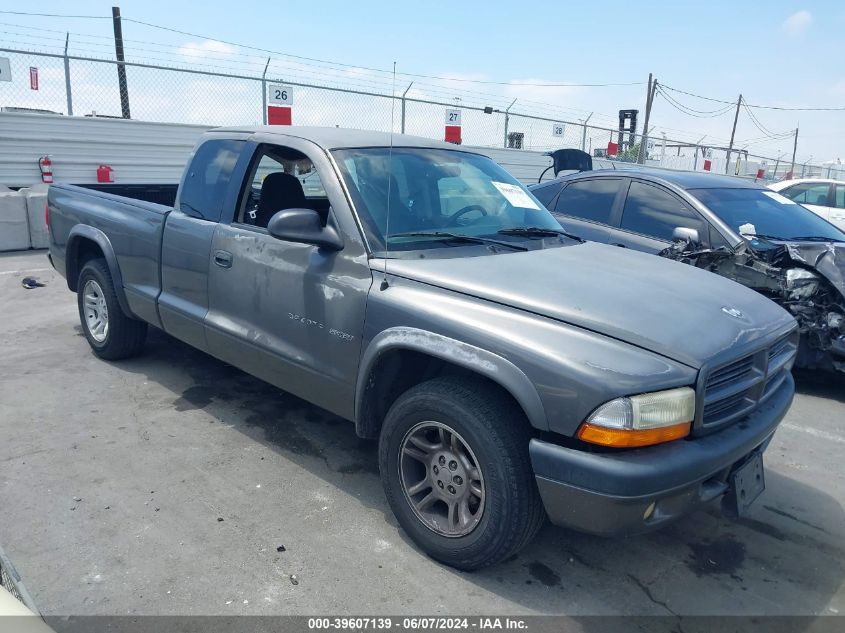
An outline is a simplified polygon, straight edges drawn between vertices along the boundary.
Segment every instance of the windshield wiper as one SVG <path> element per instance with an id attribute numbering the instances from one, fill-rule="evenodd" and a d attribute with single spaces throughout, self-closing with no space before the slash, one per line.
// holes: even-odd
<path id="1" fill-rule="evenodd" d="M 841 242 L 845 241 L 845 238 L 838 238 L 818 236 L 798 236 L 794 237 L 790 237 L 789 240 L 802 241 L 832 242 Z"/>
<path id="2" fill-rule="evenodd" d="M 757 233 L 745 235 L 740 233 L 741 237 L 748 240 L 751 240 L 759 238 L 768 241 L 773 240 L 784 241 L 788 241 L 794 238 L 789 238 L 781 236 L 777 236 Z"/>
<path id="3" fill-rule="evenodd" d="M 840 242 L 845 241 L 845 239 L 841 239 L 819 236 L 790 236 L 792 237 L 775 236 L 763 234 L 755 234 L 753 235 L 741 236 L 747 239 L 754 239 L 759 238 L 768 241 L 776 240 L 785 242 L 794 241 L 805 241 L 828 242 Z"/>
<path id="4" fill-rule="evenodd" d="M 564 236 L 582 243 L 587 241 L 580 237 L 562 230 L 539 227 L 513 227 L 496 231 L 498 234 L 507 235 L 519 235 L 545 237 L 548 236 Z"/>
<path id="5" fill-rule="evenodd" d="M 529 250 L 524 245 L 494 239 L 449 232 L 437 231 L 413 231 L 393 234 L 386 236 L 389 239 L 400 237 L 432 237 L 463 242 L 483 244 L 493 244 L 510 248 L 514 250 L 524 251 Z"/>

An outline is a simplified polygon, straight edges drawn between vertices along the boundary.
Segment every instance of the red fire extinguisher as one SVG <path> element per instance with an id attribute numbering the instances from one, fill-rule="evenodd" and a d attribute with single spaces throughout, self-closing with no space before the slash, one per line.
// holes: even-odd
<path id="1" fill-rule="evenodd" d="M 52 162 L 49 154 L 38 158 L 38 163 L 41 174 L 42 181 L 43 183 L 52 184 L 54 181 L 53 177 Z"/>

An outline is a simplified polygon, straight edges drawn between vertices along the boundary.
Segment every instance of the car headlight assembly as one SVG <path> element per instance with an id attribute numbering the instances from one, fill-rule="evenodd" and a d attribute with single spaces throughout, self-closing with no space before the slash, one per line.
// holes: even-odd
<path id="1" fill-rule="evenodd" d="M 672 441 L 685 437 L 690 433 L 695 414 L 695 392 L 690 386 L 614 399 L 598 407 L 584 422 L 578 430 L 577 437 L 583 441 L 604 446 L 620 448 L 632 448 L 652 445 Z"/>
<path id="2" fill-rule="evenodd" d="M 811 271 L 801 268 L 793 268 L 786 271 L 786 289 L 791 300 L 803 300 L 812 297 L 818 290 L 820 285 L 819 276 Z"/>

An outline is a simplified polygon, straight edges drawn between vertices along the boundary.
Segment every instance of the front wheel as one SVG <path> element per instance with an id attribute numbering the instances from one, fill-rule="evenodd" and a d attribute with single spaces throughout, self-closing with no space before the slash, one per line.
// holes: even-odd
<path id="1" fill-rule="evenodd" d="M 437 560 L 457 568 L 471 570 L 497 563 L 523 548 L 542 526 L 545 516 L 531 469 L 528 451 L 528 424 L 521 410 L 497 388 L 480 379 L 435 378 L 414 387 L 398 398 L 387 414 L 380 436 L 379 453 L 380 472 L 387 499 L 401 526 L 421 549 Z"/>
<path id="2" fill-rule="evenodd" d="M 80 272 L 77 286 L 79 315 L 84 334 L 95 354 L 103 359 L 116 360 L 127 358 L 137 355 L 143 347 L 147 330 L 147 324 L 129 317 L 124 314 L 119 304 L 111 275 L 105 261 L 101 259 L 94 259 L 86 263 Z"/>

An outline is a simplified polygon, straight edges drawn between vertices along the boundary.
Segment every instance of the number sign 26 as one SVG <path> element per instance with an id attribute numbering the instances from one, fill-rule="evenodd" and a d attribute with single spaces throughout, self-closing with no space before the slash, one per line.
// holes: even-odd
<path id="1" fill-rule="evenodd" d="M 293 102 L 293 93 L 292 86 L 276 84 L 270 84 L 268 87 L 268 100 L 270 104 L 291 106 Z"/>

